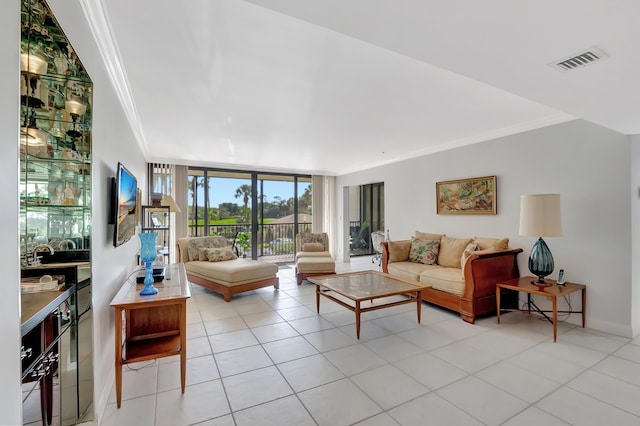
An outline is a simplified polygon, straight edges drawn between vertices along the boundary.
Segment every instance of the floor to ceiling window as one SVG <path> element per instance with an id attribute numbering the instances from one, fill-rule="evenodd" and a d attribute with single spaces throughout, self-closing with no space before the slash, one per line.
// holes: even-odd
<path id="1" fill-rule="evenodd" d="M 311 176 L 301 175 L 234 171 L 200 168 L 189 168 L 189 193 L 188 222 L 189 236 L 221 235 L 228 238 L 230 242 L 235 242 L 238 251 L 248 257 L 274 261 L 291 261 L 295 252 L 295 235 L 299 232 L 310 232 L 312 212 L 311 197 Z"/>

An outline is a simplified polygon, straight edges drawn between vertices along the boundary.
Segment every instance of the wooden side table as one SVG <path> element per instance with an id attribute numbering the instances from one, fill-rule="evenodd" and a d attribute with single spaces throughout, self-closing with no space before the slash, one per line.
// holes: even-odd
<path id="1" fill-rule="evenodd" d="M 132 273 L 109 305 L 115 307 L 115 367 L 117 408 L 121 407 L 122 365 L 147 360 L 176 355 L 180 355 L 181 390 L 185 392 L 186 372 L 186 303 L 191 294 L 184 265 L 180 263 L 166 266 L 169 270 L 166 276 L 171 278 L 153 284 L 159 291 L 156 295 L 143 296 L 139 294 L 144 285 L 136 283 L 138 268 Z"/>
<path id="2" fill-rule="evenodd" d="M 501 282 L 496 284 L 496 292 L 497 322 L 500 323 L 500 317 L 501 309 L 500 307 L 501 289 L 506 289 L 526 293 L 527 295 L 527 312 L 531 312 L 532 308 L 543 316 L 553 324 L 553 332 L 554 342 L 557 342 L 557 318 L 558 312 L 563 313 L 582 313 L 582 327 L 585 328 L 586 294 L 586 285 L 567 282 L 563 286 L 557 285 L 555 280 L 546 280 L 552 285 L 544 286 L 535 285 L 536 277 L 528 276 Z M 557 298 L 565 296 L 576 291 L 581 291 L 582 301 L 582 306 L 581 311 L 558 311 L 557 306 Z M 531 299 L 531 295 L 537 295 L 550 298 L 552 302 L 552 311 L 539 309 Z M 546 313 L 552 312 L 552 318 L 549 318 Z"/>

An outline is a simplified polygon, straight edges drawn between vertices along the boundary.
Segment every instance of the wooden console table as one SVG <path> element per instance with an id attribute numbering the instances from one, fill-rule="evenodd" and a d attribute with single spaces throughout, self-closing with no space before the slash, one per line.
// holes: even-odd
<path id="1" fill-rule="evenodd" d="M 185 392 L 186 364 L 186 303 L 191 294 L 184 266 L 182 263 L 167 265 L 166 279 L 153 285 L 159 290 L 158 294 L 143 297 L 139 294 L 144 285 L 136 283 L 137 269 L 131 274 L 109 305 L 115 308 L 115 367 L 117 408 L 121 407 L 122 365 L 147 360 L 176 355 L 180 355 L 181 390 Z"/>
<path id="2" fill-rule="evenodd" d="M 527 295 L 527 312 L 530 313 L 532 307 L 549 321 L 553 324 L 553 332 L 554 342 L 557 342 L 557 318 L 558 312 L 563 313 L 582 313 L 582 327 L 585 328 L 586 294 L 586 285 L 567 282 L 563 285 L 557 285 L 556 281 L 552 280 L 546 280 L 551 285 L 545 286 L 539 286 L 534 283 L 537 278 L 530 276 L 505 281 L 496 284 L 496 294 L 497 322 L 500 323 L 500 316 L 501 310 L 500 305 L 501 289 L 506 289 L 526 293 Z M 581 311 L 558 311 L 557 306 L 557 298 L 577 291 L 581 291 L 582 301 Z M 552 302 L 552 311 L 539 309 L 531 299 L 531 295 L 537 295 L 549 298 Z M 552 312 L 552 318 L 549 318 L 545 313 Z"/>

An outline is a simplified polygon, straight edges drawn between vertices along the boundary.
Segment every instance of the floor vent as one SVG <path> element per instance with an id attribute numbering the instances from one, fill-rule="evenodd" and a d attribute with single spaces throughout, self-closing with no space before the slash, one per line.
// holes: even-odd
<path id="1" fill-rule="evenodd" d="M 562 71 L 571 71 L 589 65 L 607 58 L 608 56 L 601 50 L 595 47 L 593 47 L 585 51 L 579 53 L 570 57 L 564 58 L 549 64 L 551 66 Z"/>

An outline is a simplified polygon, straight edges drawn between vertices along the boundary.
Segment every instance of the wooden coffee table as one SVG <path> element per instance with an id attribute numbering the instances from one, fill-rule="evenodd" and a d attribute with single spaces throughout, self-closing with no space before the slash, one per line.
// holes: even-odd
<path id="1" fill-rule="evenodd" d="M 320 313 L 320 295 L 327 298 L 354 312 L 356 316 L 356 333 L 358 340 L 360 335 L 360 323 L 361 313 L 400 305 L 410 303 L 416 303 L 418 324 L 421 320 L 421 291 L 432 286 L 407 281 L 377 271 L 366 271 L 344 274 L 309 277 L 308 280 L 316 285 L 316 298 L 317 312 Z M 362 307 L 362 302 L 373 303 L 373 300 L 402 294 L 407 299 L 395 300 L 370 306 Z M 330 294 L 331 291 L 353 302 L 354 306 Z"/>

